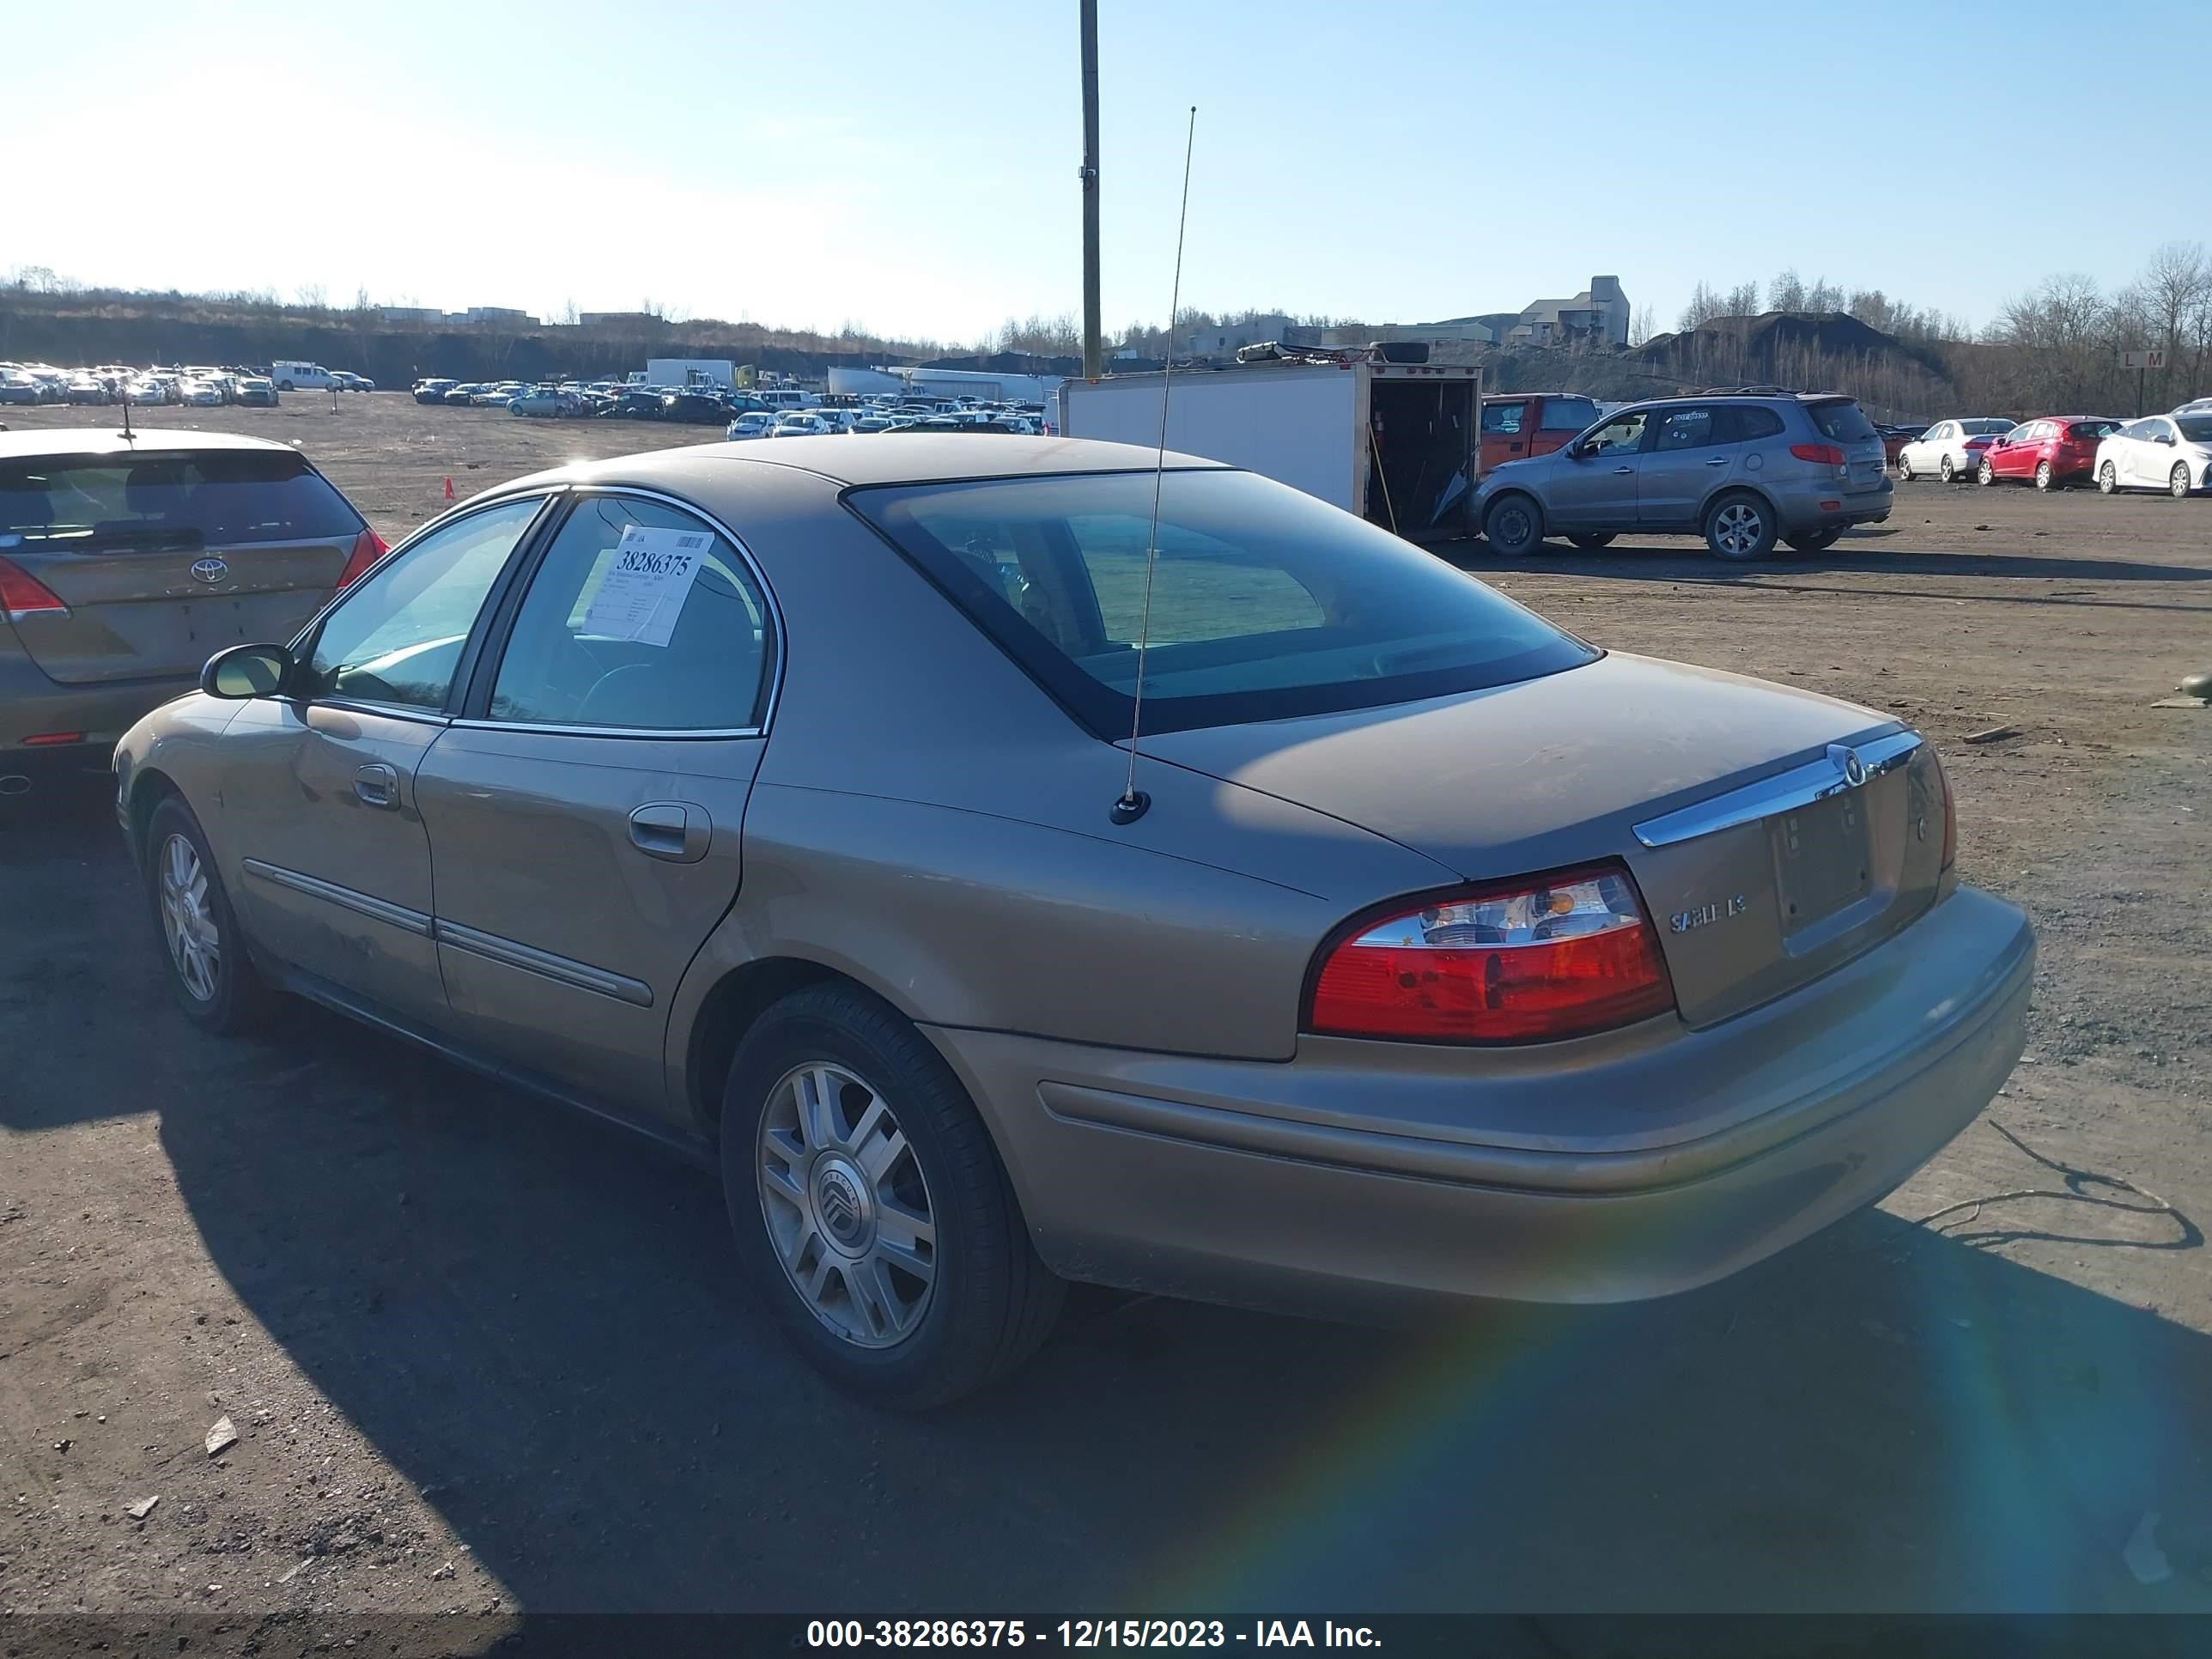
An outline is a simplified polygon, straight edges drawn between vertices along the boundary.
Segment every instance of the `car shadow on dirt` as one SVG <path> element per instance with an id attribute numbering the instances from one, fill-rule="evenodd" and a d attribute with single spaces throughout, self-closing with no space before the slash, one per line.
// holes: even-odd
<path id="1" fill-rule="evenodd" d="M 1738 564 L 1714 558 L 1696 543 L 1619 542 L 1596 553 L 1583 553 L 1550 543 L 1532 557 L 1505 560 L 1483 542 L 1453 542 L 1436 549 L 1460 568 L 1478 574 L 1520 573 L 1734 584 L 1803 572 L 1915 577 L 2022 579 L 2060 582 L 2212 582 L 2212 568 L 2091 557 L 1981 553 L 1965 549 L 1955 552 L 1885 551 L 1877 538 L 1847 537 L 1823 552 L 1808 554 L 1782 547 L 1768 560 Z"/>
<path id="2" fill-rule="evenodd" d="M 0 1123 L 34 1130 L 100 1112 L 149 1109 L 203 1246 L 246 1308 L 323 1397 L 418 1489 L 526 1610 L 1279 1611 L 1444 1608 L 2210 1608 L 2212 1340 L 1882 1212 L 1867 1212 L 1729 1282 L 1658 1304 L 1589 1310 L 1492 1308 L 1425 1331 L 1379 1333 L 1162 1301 L 1080 1294 L 1055 1340 L 1016 1379 L 923 1419 L 877 1414 L 836 1395 L 793 1358 L 738 1281 L 713 1181 L 619 1133 L 489 1084 L 382 1036 L 302 1005 L 253 1041 L 206 1039 L 171 1008 L 111 828 L 75 858 L 69 823 L 13 844 L 52 853 L 35 904 L 56 945 L 52 971 L 26 963 L 0 1003 L 0 1042 L 14 1056 Z M 2192 1222 L 2078 1206 L 2062 1215 L 2086 1247 L 2196 1249 Z M 2154 1510 L 2177 1577 L 2147 1589 L 2122 1565 L 2130 1532 Z M 2019 1233 L 2021 1215 L 1990 1212 L 1965 1231 Z"/>

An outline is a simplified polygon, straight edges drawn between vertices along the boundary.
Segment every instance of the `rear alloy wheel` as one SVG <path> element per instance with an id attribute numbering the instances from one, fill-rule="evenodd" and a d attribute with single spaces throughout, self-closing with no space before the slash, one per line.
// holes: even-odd
<path id="1" fill-rule="evenodd" d="M 1842 532 L 1840 526 L 1784 538 L 1788 545 L 1800 553 L 1811 554 L 1821 552 L 1836 544 Z"/>
<path id="2" fill-rule="evenodd" d="M 858 987 L 832 983 L 800 990 L 775 1005 L 749 1029 L 732 1063 L 721 1116 L 721 1162 L 727 1207 L 748 1274 L 793 1344 L 831 1380 L 878 1405 L 924 1409 L 966 1395 L 1024 1360 L 1048 1334 L 1066 1288 L 1037 1259 L 1011 1185 L 980 1115 L 940 1054 L 907 1019 Z"/>
<path id="3" fill-rule="evenodd" d="M 1716 557 L 1732 562 L 1751 562 L 1768 557 L 1776 544 L 1778 530 L 1772 514 L 1760 499 L 1747 493 L 1725 495 L 1708 510 L 1703 532 L 1709 549 Z"/>
<path id="4" fill-rule="evenodd" d="M 146 878 L 155 920 L 165 947 L 178 1000 L 187 1017 L 211 1033 L 227 1034 L 251 1028 L 264 1013 L 270 994 L 249 959 L 242 936 L 198 820 L 181 799 L 173 796 L 158 805 L 148 823 Z"/>
<path id="5" fill-rule="evenodd" d="M 2034 483 L 2038 490 L 2047 492 L 2057 487 L 2057 478 L 2051 462 L 2046 459 L 2039 462 L 2034 475 Z"/>
<path id="6" fill-rule="evenodd" d="M 1977 475 L 1978 483 L 1985 488 L 1994 486 L 1997 481 L 1991 462 L 1985 457 L 1979 464 Z"/>
<path id="7" fill-rule="evenodd" d="M 1542 540 L 1542 526 L 1539 510 L 1528 495 L 1510 494 L 1491 506 L 1485 515 L 1484 532 L 1494 550 L 1503 556 L 1519 558 L 1536 551 Z"/>
<path id="8" fill-rule="evenodd" d="M 1954 483 L 1956 470 L 1952 458 L 1947 454 L 1941 459 L 1939 468 L 1939 476 L 1942 482 L 1947 484 Z"/>
<path id="9" fill-rule="evenodd" d="M 1916 481 L 1916 476 L 1910 460 L 1901 453 L 1897 463 L 1900 482 L 1911 483 Z"/>
<path id="10" fill-rule="evenodd" d="M 1566 538 L 1571 545 L 1583 551 L 1595 551 L 1608 546 L 1616 539 L 1617 532 L 1586 533 L 1571 534 Z"/>
<path id="11" fill-rule="evenodd" d="M 2185 464 L 2177 464 L 2172 470 L 2169 477 L 2169 493 L 2175 499 L 2185 499 L 2190 492 L 2191 477 L 2188 466 Z"/>
<path id="12" fill-rule="evenodd" d="M 2115 467 L 2113 462 L 2106 461 L 2100 465 L 2098 474 L 2098 486 L 2100 492 L 2109 495 L 2117 493 L 2118 488 Z"/>

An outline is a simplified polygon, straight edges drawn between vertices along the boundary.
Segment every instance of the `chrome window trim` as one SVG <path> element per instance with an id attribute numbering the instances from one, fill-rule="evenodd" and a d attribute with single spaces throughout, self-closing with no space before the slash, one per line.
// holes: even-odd
<path id="1" fill-rule="evenodd" d="M 1923 743 L 1917 732 L 1900 730 L 1869 739 L 1831 744 L 1827 755 L 1779 774 L 1632 826 L 1638 842 L 1649 849 L 1671 846 L 1800 808 L 1851 789 L 1908 763 Z M 1863 774 L 1856 782 L 1848 776 L 1846 757 L 1855 757 Z"/>
<path id="2" fill-rule="evenodd" d="M 334 883 L 251 858 L 242 860 L 242 867 L 247 874 L 306 896 L 316 897 L 419 937 L 431 938 L 434 924 L 431 916 Z"/>
<path id="3" fill-rule="evenodd" d="M 665 740 L 718 740 L 758 738 L 765 735 L 764 727 L 718 729 L 699 728 L 654 728 L 570 725 L 459 718 L 445 722 L 459 729 L 532 734 Z"/>
<path id="4" fill-rule="evenodd" d="M 453 724 L 453 720 L 441 711 L 426 710 L 420 705 L 385 704 L 365 700 L 329 698 L 297 700 L 301 708 L 329 709 L 404 720 L 409 723 L 442 726 Z M 264 694 L 274 699 L 276 694 Z"/>
<path id="5" fill-rule="evenodd" d="M 440 945 L 451 946 L 484 959 L 644 1008 L 653 1006 L 653 989 L 642 981 L 484 932 L 440 919 L 433 923 L 433 935 Z"/>
<path id="6" fill-rule="evenodd" d="M 757 724 L 744 728 L 681 729 L 641 728 L 502 721 L 489 718 L 457 720 L 452 723 L 466 728 L 614 738 L 762 738 L 771 729 L 783 685 L 786 667 L 787 629 L 781 605 L 763 567 L 744 541 L 722 520 L 693 500 L 653 489 L 612 483 L 584 482 L 567 484 L 568 492 L 578 500 L 594 495 L 629 496 L 658 501 L 697 518 L 735 549 L 755 582 L 767 610 L 763 643 L 773 652 L 772 670 Z M 489 689 L 495 692 L 498 673 L 520 617 L 519 609 L 497 641 L 500 659 L 491 667 Z M 542 557 L 530 574 L 533 582 L 544 565 Z"/>

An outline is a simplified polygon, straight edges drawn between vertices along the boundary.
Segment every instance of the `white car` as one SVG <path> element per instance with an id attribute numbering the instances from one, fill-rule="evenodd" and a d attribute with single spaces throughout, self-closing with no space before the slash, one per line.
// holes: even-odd
<path id="1" fill-rule="evenodd" d="M 2172 410 L 2171 414 L 2177 416 L 2192 415 L 2212 414 L 2212 397 L 2197 398 Z"/>
<path id="2" fill-rule="evenodd" d="M 2130 489 L 2162 489 L 2178 499 L 2197 491 L 2212 490 L 2212 412 L 2151 416 L 2129 423 L 2099 442 L 2094 473 L 2100 489 L 2107 495 Z"/>
<path id="3" fill-rule="evenodd" d="M 1975 477 L 1984 454 L 2017 423 L 1999 417 L 1970 417 L 1940 421 L 1919 438 L 1905 445 L 1899 453 L 1898 470 L 1905 483 L 1932 475 L 1948 483 Z"/>
<path id="4" fill-rule="evenodd" d="M 224 401 L 222 387 L 206 381 L 188 380 L 178 383 L 176 389 L 177 402 L 183 405 L 197 407 L 220 406 Z"/>
<path id="5" fill-rule="evenodd" d="M 776 416 L 769 411 L 753 410 L 740 413 L 728 423 L 726 432 L 726 441 L 738 441 L 767 438 L 774 435 Z"/>
<path id="6" fill-rule="evenodd" d="M 831 434 L 839 430 L 815 411 L 793 410 L 781 412 L 769 434 L 776 438 Z"/>

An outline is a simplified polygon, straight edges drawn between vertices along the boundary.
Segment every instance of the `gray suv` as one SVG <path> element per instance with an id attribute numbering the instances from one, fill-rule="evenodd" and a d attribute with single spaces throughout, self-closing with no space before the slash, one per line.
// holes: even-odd
<path id="1" fill-rule="evenodd" d="M 1765 558 L 1780 539 L 1800 551 L 1816 552 L 1832 545 L 1846 526 L 1887 519 L 1893 500 L 1881 437 L 1854 399 L 1832 393 L 1773 396 L 1706 395 L 1653 400 L 1616 410 L 1558 452 L 1502 465 L 1480 482 L 1474 505 L 1474 520 L 1499 553 L 1514 557 L 1532 553 L 1547 537 L 1559 537 L 1585 550 L 1603 547 L 1622 533 L 1698 533 L 1716 556 L 1737 562 Z"/>

